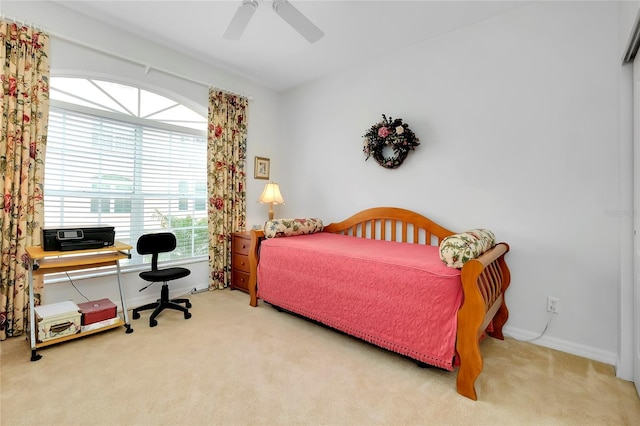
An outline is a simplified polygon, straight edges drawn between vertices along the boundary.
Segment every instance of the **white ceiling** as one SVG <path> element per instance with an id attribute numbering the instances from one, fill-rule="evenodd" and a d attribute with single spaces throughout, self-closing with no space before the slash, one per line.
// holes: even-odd
<path id="1" fill-rule="evenodd" d="M 523 5 L 527 1 L 367 1 L 363 0 L 333 1 L 289 0 L 297 9 L 324 31 L 325 37 L 311 45 L 273 11 L 269 0 L 258 0 L 259 5 L 240 41 L 225 40 L 222 36 L 241 1 L 183 1 L 149 0 L 145 1 L 53 0 L 70 9 L 189 54 L 275 90 L 284 90 L 333 72 L 356 62 L 397 59 L 401 65 L 401 58 L 395 55 L 406 47 L 504 12 Z"/>

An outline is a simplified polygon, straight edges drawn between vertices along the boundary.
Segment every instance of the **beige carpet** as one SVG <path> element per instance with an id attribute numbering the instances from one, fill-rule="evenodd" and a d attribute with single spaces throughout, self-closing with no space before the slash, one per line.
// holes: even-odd
<path id="1" fill-rule="evenodd" d="M 476 403 L 455 393 L 455 372 L 418 368 L 412 361 L 339 333 L 275 310 L 262 302 L 259 308 L 249 308 L 247 294 L 226 290 L 192 295 L 192 319 L 184 320 L 181 313 L 169 311 L 158 316 L 159 326 L 148 328 L 148 312 L 132 323 L 135 332 L 127 335 L 122 328 L 41 349 L 42 359 L 31 363 L 28 342 L 22 337 L 1 342 L 1 425 L 377 425 L 488 425 L 640 425 L 640 401 L 632 383 L 615 378 L 613 367 L 511 339 L 482 341 L 485 366 L 477 384 L 479 399 Z"/>

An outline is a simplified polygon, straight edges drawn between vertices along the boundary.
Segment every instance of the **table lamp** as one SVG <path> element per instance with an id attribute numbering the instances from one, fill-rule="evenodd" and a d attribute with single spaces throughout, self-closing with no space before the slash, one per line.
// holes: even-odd
<path id="1" fill-rule="evenodd" d="M 283 198 L 280 192 L 279 184 L 271 182 L 266 184 L 261 196 L 260 195 L 259 203 L 265 203 L 269 204 L 269 220 L 273 220 L 274 215 L 273 204 L 284 204 Z"/>

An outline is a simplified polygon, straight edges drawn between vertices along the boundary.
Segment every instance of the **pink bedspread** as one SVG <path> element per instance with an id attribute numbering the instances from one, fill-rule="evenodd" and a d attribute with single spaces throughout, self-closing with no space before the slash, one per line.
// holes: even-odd
<path id="1" fill-rule="evenodd" d="M 420 361 L 449 370 L 453 370 L 458 310 L 462 300 L 462 290 L 459 270 L 446 267 L 439 258 L 438 247 L 385 241 L 378 241 L 327 233 L 268 239 L 262 242 L 258 272 L 258 297 L 272 304 L 315 320 L 377 345 Z"/>

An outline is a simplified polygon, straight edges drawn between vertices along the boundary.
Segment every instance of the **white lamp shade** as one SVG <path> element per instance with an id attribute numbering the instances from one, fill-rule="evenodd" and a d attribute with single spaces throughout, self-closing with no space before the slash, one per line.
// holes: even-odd
<path id="1" fill-rule="evenodd" d="M 279 185 L 276 183 L 267 183 L 259 200 L 259 202 L 264 203 L 283 204 L 284 202 L 283 198 L 280 192 Z"/>

